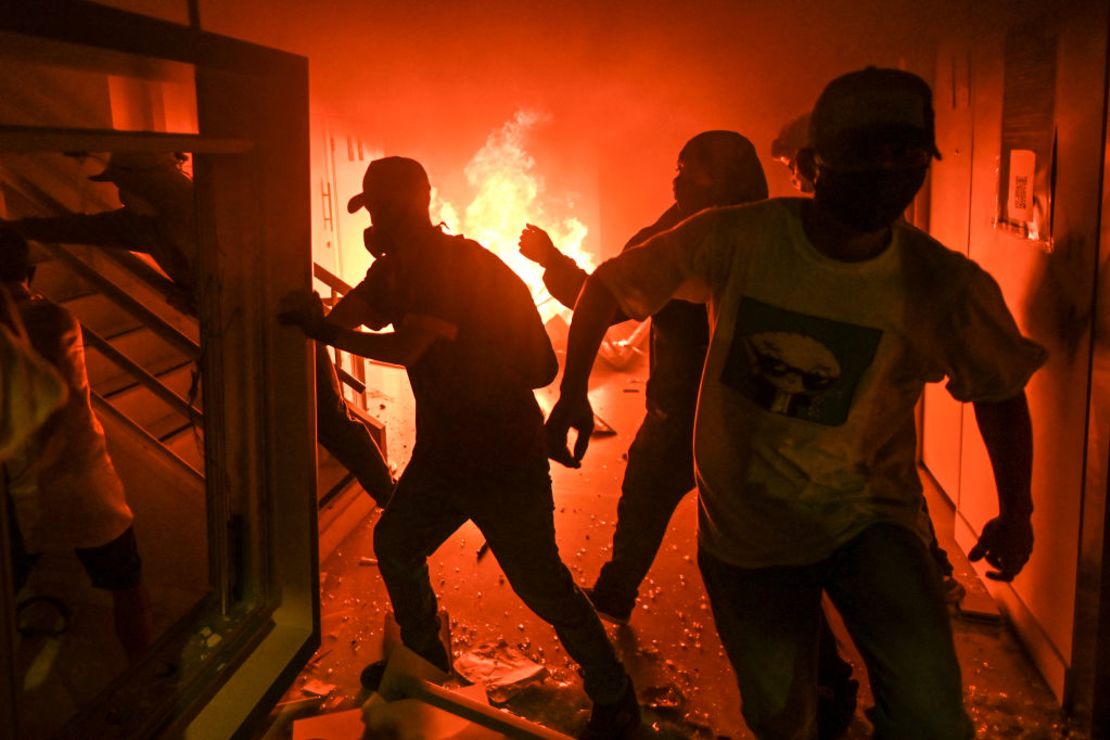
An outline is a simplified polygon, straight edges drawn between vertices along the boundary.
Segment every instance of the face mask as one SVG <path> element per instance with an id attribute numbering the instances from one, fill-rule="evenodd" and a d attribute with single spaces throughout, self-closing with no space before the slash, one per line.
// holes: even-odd
<path id="1" fill-rule="evenodd" d="M 887 227 L 907 208 L 922 185 L 927 167 L 890 170 L 880 169 L 853 172 L 846 172 L 820 168 L 814 184 L 815 200 L 844 224 L 857 231 L 871 233 Z"/>
<path id="2" fill-rule="evenodd" d="M 386 253 L 387 249 L 385 241 L 377 231 L 373 225 L 366 227 L 363 234 L 365 249 L 376 259 L 381 257 Z"/>

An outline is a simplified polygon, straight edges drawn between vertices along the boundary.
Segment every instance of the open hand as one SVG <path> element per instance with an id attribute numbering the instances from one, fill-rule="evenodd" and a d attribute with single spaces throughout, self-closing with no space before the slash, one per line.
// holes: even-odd
<path id="1" fill-rule="evenodd" d="M 522 231 L 518 244 L 522 255 L 544 267 L 548 267 L 552 259 L 560 254 L 545 230 L 528 223 Z"/>
<path id="2" fill-rule="evenodd" d="M 576 468 L 581 467 L 581 461 L 587 449 L 594 425 L 592 409 L 586 396 L 579 397 L 561 397 L 552 410 L 545 424 L 545 440 L 548 456 L 553 460 L 567 467 Z M 571 427 L 577 431 L 573 454 L 568 450 L 568 437 Z"/>
<path id="3" fill-rule="evenodd" d="M 277 318 L 282 324 L 299 327 L 309 337 L 314 338 L 324 321 L 324 314 L 322 302 L 318 293 L 306 291 L 288 294 L 280 300 L 280 308 Z"/>
<path id="4" fill-rule="evenodd" d="M 977 543 L 968 554 L 969 560 L 976 561 L 983 559 L 997 571 L 987 571 L 987 577 L 999 581 L 1011 581 L 1022 569 L 1031 555 L 1033 544 L 1033 533 L 1029 515 L 1016 515 L 1005 517 L 997 517 L 987 522 Z"/>

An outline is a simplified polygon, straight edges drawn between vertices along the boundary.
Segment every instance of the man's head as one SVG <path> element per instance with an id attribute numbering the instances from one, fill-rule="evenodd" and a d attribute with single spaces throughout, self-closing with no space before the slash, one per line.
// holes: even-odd
<path id="1" fill-rule="evenodd" d="M 684 213 L 691 214 L 708 207 L 743 203 L 763 199 L 768 196 L 767 182 L 754 147 L 748 139 L 734 131 L 714 130 L 700 133 L 687 142 L 678 156 L 678 170 L 673 182 L 675 201 Z"/>
<path id="2" fill-rule="evenodd" d="M 34 268 L 29 259 L 29 246 L 26 240 L 14 230 L 7 228 L 0 228 L 0 283 L 21 283 L 32 279 Z"/>
<path id="3" fill-rule="evenodd" d="M 392 156 L 370 161 L 363 178 L 362 192 L 352 197 L 347 204 L 348 213 L 354 213 L 365 207 L 370 214 L 372 225 L 364 234 L 367 249 L 376 257 L 388 251 L 402 231 L 413 225 L 423 226 L 429 223 L 430 187 L 429 179 L 422 165 L 414 159 L 396 156 Z"/>
<path id="4" fill-rule="evenodd" d="M 186 159 L 186 155 L 175 152 L 114 152 L 110 156 L 103 171 L 88 178 L 93 182 L 111 182 L 117 187 L 121 202 L 132 210 L 147 215 L 158 215 L 173 216 L 184 210 L 192 209 L 192 180 L 181 170 L 181 165 Z"/>
<path id="5" fill-rule="evenodd" d="M 813 182 L 799 169 L 797 156 L 799 151 L 806 148 L 809 144 L 809 114 L 804 114 L 785 125 L 772 143 L 771 152 L 772 158 L 784 164 L 791 172 L 791 182 L 795 189 L 803 193 L 813 193 Z"/>
<path id="6" fill-rule="evenodd" d="M 906 71 L 869 67 L 834 79 L 819 96 L 810 118 L 810 145 L 798 152 L 798 165 L 802 174 L 814 182 L 816 201 L 846 225 L 859 232 L 873 232 L 887 227 L 907 208 L 922 185 L 931 158 L 941 158 L 935 144 L 931 88 L 919 77 Z"/>

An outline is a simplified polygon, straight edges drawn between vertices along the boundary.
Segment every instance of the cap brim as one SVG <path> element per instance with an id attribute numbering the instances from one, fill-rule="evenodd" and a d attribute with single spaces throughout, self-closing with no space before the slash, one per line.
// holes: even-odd
<path id="1" fill-rule="evenodd" d="M 347 207 L 348 213 L 354 213 L 364 207 L 365 203 L 364 193 L 359 193 L 351 198 L 348 202 Z"/>

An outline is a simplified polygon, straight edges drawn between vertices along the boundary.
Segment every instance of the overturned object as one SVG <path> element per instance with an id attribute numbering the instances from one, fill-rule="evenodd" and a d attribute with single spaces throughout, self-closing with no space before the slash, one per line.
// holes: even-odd
<path id="1" fill-rule="evenodd" d="M 391 652 L 379 689 L 380 701 L 373 698 L 364 706 L 364 717 L 368 728 L 380 718 L 383 703 L 393 703 L 407 699 L 415 699 L 487 729 L 516 738 L 534 738 L 538 740 L 570 740 L 567 736 L 507 712 L 501 711 L 484 702 L 438 685 L 448 677 L 437 668 L 402 645 L 397 645 Z"/>

